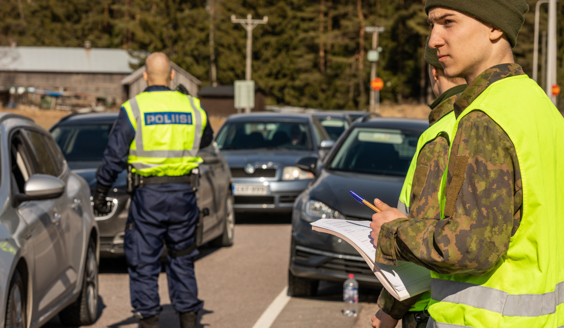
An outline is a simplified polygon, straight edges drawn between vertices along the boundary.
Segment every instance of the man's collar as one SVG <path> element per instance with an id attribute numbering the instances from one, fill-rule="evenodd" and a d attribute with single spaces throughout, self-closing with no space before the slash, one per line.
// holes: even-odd
<path id="1" fill-rule="evenodd" d="M 446 91 L 432 104 L 430 106 L 432 110 L 429 116 L 429 122 L 430 126 L 431 126 L 453 110 L 453 106 L 459 95 L 466 89 L 467 85 L 463 84 L 454 87 Z"/>
<path id="2" fill-rule="evenodd" d="M 508 77 L 516 76 L 525 74 L 521 66 L 513 63 L 502 64 L 497 65 L 488 69 L 479 75 L 467 88 L 460 96 L 454 105 L 455 114 L 457 118 L 475 99 L 479 97 L 482 92 L 486 90 L 489 86 L 498 81 Z"/>
<path id="3" fill-rule="evenodd" d="M 163 85 L 154 85 L 150 86 L 147 86 L 149 87 L 145 88 L 144 92 L 164 91 L 170 91 L 172 90 L 168 87 Z"/>

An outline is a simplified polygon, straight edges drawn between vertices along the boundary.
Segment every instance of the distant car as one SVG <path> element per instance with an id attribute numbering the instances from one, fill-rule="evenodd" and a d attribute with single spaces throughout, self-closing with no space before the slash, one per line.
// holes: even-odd
<path id="1" fill-rule="evenodd" d="M 64 118 L 51 128 L 51 133 L 63 152 L 71 169 L 77 174 L 83 177 L 89 184 L 92 194 L 96 184 L 96 171 L 102 162 L 103 154 L 108 142 L 110 134 L 119 113 L 90 113 L 88 114 L 74 114 Z M 208 147 L 199 151 L 198 155 L 205 161 L 200 166 L 200 185 L 196 193 L 199 209 L 208 214 L 204 219 L 202 243 L 210 242 L 216 246 L 230 246 L 233 242 L 235 219 L 233 209 L 233 197 L 231 193 L 231 175 L 226 161 L 217 148 L 214 143 Z M 108 196 L 108 201 L 112 202 L 112 210 L 108 215 L 96 217 L 100 231 L 100 250 L 102 256 L 117 255 L 124 255 L 123 246 L 124 230 L 129 211 L 130 196 L 126 191 L 126 170 L 119 175 Z"/>
<path id="2" fill-rule="evenodd" d="M 314 177 L 312 173 L 299 169 L 296 165 L 297 160 L 303 157 L 312 156 L 323 158 L 334 144 L 317 118 L 310 114 L 251 113 L 253 114 L 235 115 L 228 118 L 218 133 L 216 139 L 219 148 L 228 161 L 233 179 L 233 193 L 235 197 L 235 211 L 291 212 L 296 197 L 305 189 Z"/>
<path id="3" fill-rule="evenodd" d="M 320 121 L 332 140 L 336 141 L 348 128 L 351 124 L 351 119 L 346 111 L 342 110 L 343 111 L 325 111 L 315 112 L 314 114 Z"/>
<path id="4" fill-rule="evenodd" d="M 352 246 L 338 238 L 330 235 L 312 231 L 310 223 L 323 218 L 357 220 L 371 220 L 373 213 L 371 209 L 358 203 L 349 195 L 351 189 L 369 201 L 377 197 L 386 203 L 395 207 L 421 133 L 429 126 L 425 120 L 371 118 L 364 122 L 356 123 L 348 130 L 331 152 L 321 167 L 316 167 L 316 158 L 302 158 L 297 165 L 303 170 L 316 173 L 317 178 L 313 184 L 299 196 L 293 207 L 291 247 L 289 273 L 289 293 L 294 296 L 311 296 L 315 294 L 320 280 L 344 281 L 351 272 L 360 283 L 380 286 L 378 281 L 364 260 Z"/>
<path id="5" fill-rule="evenodd" d="M 366 111 L 346 111 L 351 120 L 351 122 L 354 122 L 360 118 L 363 118 L 369 115 L 370 113 Z"/>
<path id="6" fill-rule="evenodd" d="M 90 325 L 96 321 L 98 306 L 98 285 L 99 233 L 90 205 L 90 189 L 84 180 L 70 170 L 59 148 L 48 132 L 29 119 L 16 114 L 0 114 L 1 144 L 0 148 L 2 172 L 0 182 L 0 198 L 3 205 L 0 215 L 0 318 L 0 327 L 40 327 L 58 313 L 63 324 L 73 326 Z"/>

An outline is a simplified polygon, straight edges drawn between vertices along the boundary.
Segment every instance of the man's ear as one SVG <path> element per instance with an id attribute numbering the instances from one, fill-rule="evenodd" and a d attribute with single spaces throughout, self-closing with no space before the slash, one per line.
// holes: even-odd
<path id="1" fill-rule="evenodd" d="M 436 82 L 439 80 L 439 71 L 436 67 L 432 66 L 431 67 L 433 80 Z"/>
<path id="2" fill-rule="evenodd" d="M 503 37 L 504 33 L 503 31 L 497 28 L 492 26 L 490 29 L 489 33 L 490 41 L 495 42 L 499 41 L 499 40 Z"/>
<path id="3" fill-rule="evenodd" d="M 171 71 L 170 78 L 171 76 L 171 81 L 173 81 L 175 76 L 175 71 L 173 68 Z"/>
<path id="4" fill-rule="evenodd" d="M 146 71 L 144 71 L 143 74 L 143 78 L 147 83 L 148 81 L 148 76 Z"/>

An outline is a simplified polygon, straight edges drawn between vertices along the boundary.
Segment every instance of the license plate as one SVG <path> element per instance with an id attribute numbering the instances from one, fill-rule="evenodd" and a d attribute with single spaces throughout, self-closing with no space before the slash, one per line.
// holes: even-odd
<path id="1" fill-rule="evenodd" d="M 267 195 L 267 186 L 261 185 L 246 185 L 237 184 L 233 185 L 233 194 L 236 195 Z"/>

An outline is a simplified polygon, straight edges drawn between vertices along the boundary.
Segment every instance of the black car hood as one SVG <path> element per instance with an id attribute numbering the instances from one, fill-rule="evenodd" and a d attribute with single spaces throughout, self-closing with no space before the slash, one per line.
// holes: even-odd
<path id="1" fill-rule="evenodd" d="M 95 188 L 97 182 L 96 179 L 96 174 L 97 168 L 92 168 L 88 169 L 77 169 L 72 171 L 81 176 L 89 185 L 92 190 Z M 124 169 L 118 176 L 115 182 L 112 186 L 112 188 L 125 189 L 127 181 L 126 179 L 127 173 Z"/>
<path id="2" fill-rule="evenodd" d="M 323 170 L 320 176 L 311 188 L 309 192 L 310 199 L 321 201 L 346 216 L 366 219 L 370 219 L 374 213 L 371 209 L 355 200 L 350 194 L 350 190 L 354 191 L 368 201 L 373 203 L 374 198 L 378 198 L 392 207 L 396 207 L 405 178 L 402 176 L 383 176 L 354 173 Z"/>
<path id="3" fill-rule="evenodd" d="M 312 150 L 297 151 L 293 150 L 267 150 L 259 149 L 257 150 L 222 150 L 221 152 L 225 157 L 229 165 L 229 167 L 234 168 L 244 167 L 248 164 L 255 165 L 266 165 L 270 167 L 278 167 L 295 166 L 296 162 L 303 157 L 312 156 L 317 156 L 316 152 Z"/>

